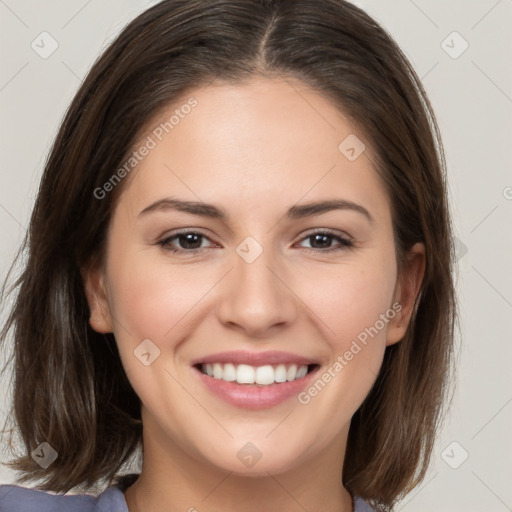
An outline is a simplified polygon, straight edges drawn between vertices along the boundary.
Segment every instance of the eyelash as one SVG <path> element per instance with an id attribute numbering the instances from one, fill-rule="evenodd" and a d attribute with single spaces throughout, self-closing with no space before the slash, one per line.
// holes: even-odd
<path id="1" fill-rule="evenodd" d="M 308 253 L 316 252 L 327 253 L 354 248 L 354 242 L 348 238 L 344 238 L 335 232 L 329 229 L 319 228 L 309 233 L 300 240 L 302 241 L 317 235 L 325 235 L 337 239 L 340 244 L 340 247 L 333 247 L 325 249 L 321 249 L 302 247 Z M 191 254 L 195 254 L 205 248 L 188 249 L 175 249 L 170 246 L 170 242 L 188 234 L 193 234 L 198 235 L 211 241 L 207 236 L 199 231 L 193 230 L 183 230 L 185 231 L 180 231 L 158 242 L 158 245 L 162 246 L 164 249 L 175 254 L 186 253 Z"/>

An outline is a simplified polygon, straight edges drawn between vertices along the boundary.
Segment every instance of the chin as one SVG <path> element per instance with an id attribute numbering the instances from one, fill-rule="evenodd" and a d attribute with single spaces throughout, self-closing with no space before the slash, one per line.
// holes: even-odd
<path id="1" fill-rule="evenodd" d="M 249 442 L 246 437 L 242 439 L 232 439 L 227 443 L 217 443 L 216 449 L 214 453 L 209 452 L 206 456 L 209 463 L 224 471 L 247 477 L 268 477 L 268 473 L 273 474 L 286 473 L 301 464 L 304 457 L 305 446 L 304 439 L 297 440 L 297 442 L 283 444 L 282 440 L 278 439 L 272 441 L 263 437 Z"/>

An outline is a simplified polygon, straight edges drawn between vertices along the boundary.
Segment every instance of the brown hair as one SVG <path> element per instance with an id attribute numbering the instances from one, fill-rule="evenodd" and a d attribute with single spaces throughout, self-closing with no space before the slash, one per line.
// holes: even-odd
<path id="1" fill-rule="evenodd" d="M 363 129 L 376 154 L 375 170 L 383 177 L 391 201 L 398 265 L 402 265 L 407 249 L 417 242 L 426 244 L 426 270 L 409 329 L 401 342 L 387 348 L 382 369 L 369 395 L 352 419 L 343 473 L 345 487 L 384 511 L 421 481 L 427 468 L 449 381 L 456 311 L 452 273 L 454 261 L 442 144 L 432 108 L 414 70 L 388 33 L 363 11 L 343 0 L 164 0 L 133 20 L 95 63 L 69 107 L 46 164 L 23 249 L 29 257 L 11 291 L 17 290 L 17 297 L 1 336 L 4 343 L 12 329 L 14 348 L 13 413 L 27 453 L 8 465 L 24 473 L 20 480 L 42 479 L 41 489 L 65 493 L 73 487 L 92 486 L 102 479 L 112 480 L 141 443 L 140 401 L 124 373 L 113 334 L 101 335 L 92 330 L 80 269 L 96 258 L 100 258 L 118 190 L 98 201 L 94 194 L 124 162 L 140 128 L 158 112 L 186 92 L 217 79 L 235 82 L 260 74 L 297 78 L 330 99 Z M 44 470 L 29 455 L 44 440 L 58 452 L 58 458 Z"/>

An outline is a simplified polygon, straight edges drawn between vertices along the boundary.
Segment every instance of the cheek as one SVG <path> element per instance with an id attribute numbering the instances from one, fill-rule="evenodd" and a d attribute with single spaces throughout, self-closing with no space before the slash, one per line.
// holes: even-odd
<path id="1" fill-rule="evenodd" d="M 392 303 L 396 274 L 389 270 L 394 268 L 394 258 L 384 259 L 372 263 L 368 260 L 365 265 L 340 267 L 335 272 L 324 270 L 316 275 L 315 286 L 303 289 L 303 296 L 307 297 L 307 303 L 320 320 L 317 324 L 323 326 L 323 341 L 329 344 L 331 358 L 327 367 L 321 369 L 315 381 L 299 398 L 299 402 L 318 416 L 328 415 L 327 407 L 332 415 L 337 418 L 330 427 L 334 436 L 336 428 L 348 421 L 361 404 L 370 390 L 379 372 L 386 347 L 386 328 L 396 313 Z"/>
<path id="2" fill-rule="evenodd" d="M 385 338 L 387 322 L 382 323 L 381 318 L 390 310 L 396 281 L 396 274 L 393 270 L 395 260 L 383 257 L 380 261 L 367 261 L 354 265 L 346 265 L 317 267 L 317 271 L 313 277 L 307 279 L 301 278 L 301 296 L 305 298 L 305 303 L 312 309 L 316 316 L 324 324 L 326 337 L 330 340 L 333 348 L 343 350 L 350 340 L 356 339 L 358 335 L 376 324 L 381 338 Z"/>
<path id="3" fill-rule="evenodd" d="M 142 253 L 131 255 L 126 255 L 115 264 L 111 265 L 110 276 L 110 304 L 112 312 L 118 322 L 134 341 L 148 338 L 160 343 L 164 338 L 168 339 L 171 332 L 175 335 L 179 332 L 186 316 L 210 290 L 215 281 L 211 271 L 207 275 L 198 268 L 194 269 L 168 265 L 160 258 L 158 262 L 152 257 Z"/>
<path id="4" fill-rule="evenodd" d="M 122 257 L 112 258 L 109 270 L 109 303 L 114 320 L 115 336 L 124 368 L 133 387 L 145 405 L 155 412 L 161 410 L 163 403 L 171 407 L 166 413 L 170 418 L 178 414 L 174 407 L 187 407 L 189 400 L 171 376 L 175 371 L 174 359 L 176 346 L 186 335 L 197 318 L 191 313 L 199 311 L 200 300 L 206 295 L 215 282 L 211 269 L 208 275 L 196 269 L 167 265 L 160 256 L 158 261 L 148 253 L 125 251 Z M 149 365 L 146 366 L 142 354 L 149 352 Z M 173 403 L 169 404 L 169 395 L 174 397 Z"/>

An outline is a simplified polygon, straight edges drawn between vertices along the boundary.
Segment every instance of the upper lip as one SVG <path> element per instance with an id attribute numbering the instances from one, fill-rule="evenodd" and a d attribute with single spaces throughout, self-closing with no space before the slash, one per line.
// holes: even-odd
<path id="1" fill-rule="evenodd" d="M 192 362 L 193 366 L 200 364 L 227 363 L 231 363 L 235 365 L 244 364 L 257 367 L 258 366 L 268 365 L 289 364 L 306 365 L 317 364 L 314 360 L 296 354 L 280 351 L 253 352 L 249 351 L 227 351 L 206 356 Z"/>

